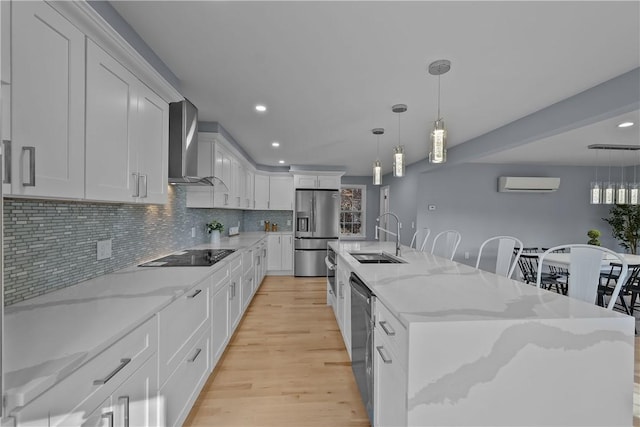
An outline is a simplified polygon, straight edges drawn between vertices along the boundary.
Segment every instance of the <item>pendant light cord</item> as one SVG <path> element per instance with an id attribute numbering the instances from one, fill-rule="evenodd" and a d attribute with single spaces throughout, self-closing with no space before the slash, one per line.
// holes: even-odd
<path id="1" fill-rule="evenodd" d="M 401 146 L 401 131 L 400 116 L 401 112 L 399 112 L 398 115 L 398 146 Z"/>
<path id="2" fill-rule="evenodd" d="M 440 80 L 441 74 L 439 74 L 438 77 L 438 96 L 437 115 L 437 119 L 439 122 L 440 118 L 440 94 L 441 90 Z"/>
<path id="3" fill-rule="evenodd" d="M 379 152 L 380 140 L 380 136 L 378 133 L 377 138 L 377 159 L 379 162 Z"/>

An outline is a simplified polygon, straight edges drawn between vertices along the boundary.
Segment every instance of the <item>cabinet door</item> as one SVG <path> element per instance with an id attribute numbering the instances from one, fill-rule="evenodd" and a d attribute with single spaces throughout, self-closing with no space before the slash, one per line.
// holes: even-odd
<path id="1" fill-rule="evenodd" d="M 316 188 L 318 183 L 317 180 L 317 176 L 307 175 L 295 175 L 294 180 L 295 188 L 312 188 L 310 189 Z"/>
<path id="2" fill-rule="evenodd" d="M 279 234 L 271 234 L 267 236 L 267 245 L 268 259 L 267 270 L 281 270 L 282 260 L 282 236 Z"/>
<path id="3" fill-rule="evenodd" d="M 229 291 L 229 324 L 231 325 L 230 336 L 235 329 L 240 320 L 242 311 L 241 310 L 242 306 L 241 295 L 241 274 L 239 273 L 232 276 L 230 280 Z"/>
<path id="4" fill-rule="evenodd" d="M 157 373 L 157 356 L 154 354 L 134 373 L 120 386 L 112 396 L 112 403 L 114 408 L 115 426 L 124 426 L 151 427 L 159 425 L 158 420 Z"/>
<path id="5" fill-rule="evenodd" d="M 230 289 L 229 285 L 224 285 L 213 295 L 212 304 L 212 362 L 211 366 L 214 367 L 224 350 L 229 336 L 229 317 Z"/>
<path id="6" fill-rule="evenodd" d="M 383 336 L 376 332 L 373 358 L 374 360 L 374 426 L 395 426 L 406 425 L 407 398 L 406 395 L 406 375 L 395 355 L 383 339 L 380 338 Z"/>
<path id="7" fill-rule="evenodd" d="M 249 209 L 253 209 L 255 201 L 254 198 L 254 173 L 246 168 L 245 175 L 245 184 L 244 199 L 244 203 L 243 207 Z"/>
<path id="8" fill-rule="evenodd" d="M 281 248 L 281 270 L 293 270 L 293 234 L 284 234 L 281 239 L 282 243 Z"/>
<path id="9" fill-rule="evenodd" d="M 98 46 L 88 40 L 87 55 L 86 160 L 87 169 L 86 180 L 86 195 L 88 199 L 131 202 L 136 200 L 138 192 L 138 179 L 136 175 L 136 140 L 133 128 L 134 117 L 137 109 L 136 92 L 138 84 L 136 77 Z"/>
<path id="10" fill-rule="evenodd" d="M 233 189 L 231 167 L 231 159 L 229 155 L 219 142 L 214 144 L 214 171 L 216 177 L 223 181 L 224 186 L 219 184 L 214 188 L 214 207 L 229 207 L 231 193 Z"/>
<path id="11" fill-rule="evenodd" d="M 253 274 L 253 269 L 250 272 L 244 275 L 242 282 L 242 311 L 244 312 L 248 306 L 250 301 L 253 294 L 254 279 Z"/>
<path id="12" fill-rule="evenodd" d="M 71 198 L 84 198 L 85 146 L 84 142 L 85 84 L 85 37 L 79 30 L 46 3 L 41 1 L 12 2 L 12 132 L 13 140 L 12 153 L 12 192 L 19 195 Z"/>
<path id="13" fill-rule="evenodd" d="M 317 176 L 317 188 L 322 189 L 340 189 L 341 183 L 341 176 Z"/>
<path id="14" fill-rule="evenodd" d="M 254 206 L 256 210 L 267 210 L 269 207 L 269 187 L 270 181 L 269 176 L 265 175 L 256 174 L 254 180 L 254 192 L 255 206 Z"/>
<path id="15" fill-rule="evenodd" d="M 238 208 L 242 207 L 242 203 L 244 188 L 244 169 L 242 165 L 236 157 L 232 156 L 231 157 L 232 175 L 233 189 L 230 203 L 232 208 Z"/>
<path id="16" fill-rule="evenodd" d="M 293 210 L 293 199 L 294 195 L 293 182 L 293 177 L 289 176 L 270 176 L 270 188 L 269 195 L 270 193 L 269 208 L 271 210 Z"/>
<path id="17" fill-rule="evenodd" d="M 81 427 L 112 427 L 116 425 L 116 417 L 114 409 L 115 409 L 112 405 L 111 397 L 109 397 L 96 409 L 87 415 L 82 421 Z"/>
<path id="18" fill-rule="evenodd" d="M 138 162 L 137 169 L 140 175 L 140 202 L 147 203 L 163 204 L 167 203 L 168 177 L 168 104 L 147 87 L 140 83 L 140 87 L 137 106 L 136 127 L 136 132 L 138 144 Z"/>

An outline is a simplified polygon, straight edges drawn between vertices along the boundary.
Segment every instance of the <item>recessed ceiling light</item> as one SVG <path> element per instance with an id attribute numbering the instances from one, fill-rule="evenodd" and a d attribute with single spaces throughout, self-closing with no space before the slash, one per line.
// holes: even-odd
<path id="1" fill-rule="evenodd" d="M 279 147 L 280 145 L 280 143 L 276 141 L 275 141 L 271 143 L 272 147 Z"/>
<path id="2" fill-rule="evenodd" d="M 279 164 L 283 164 L 286 162 L 283 160 L 279 160 L 278 164 L 279 162 Z"/>
<path id="3" fill-rule="evenodd" d="M 267 109 L 265 105 L 263 105 L 259 104 L 255 106 L 256 111 L 261 112 L 266 112 L 266 108 Z"/>
<path id="4" fill-rule="evenodd" d="M 623 128 L 630 127 L 634 125 L 634 122 L 625 121 L 627 122 L 623 122 L 617 125 L 619 128 Z"/>

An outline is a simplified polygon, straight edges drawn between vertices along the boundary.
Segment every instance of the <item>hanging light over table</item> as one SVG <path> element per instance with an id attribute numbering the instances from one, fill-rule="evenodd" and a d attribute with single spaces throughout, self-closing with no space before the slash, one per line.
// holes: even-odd
<path id="1" fill-rule="evenodd" d="M 379 157 L 380 135 L 384 134 L 384 128 L 372 128 L 372 133 L 377 136 L 377 153 L 376 160 L 373 165 L 373 185 L 382 185 L 382 172 L 381 163 Z"/>
<path id="2" fill-rule="evenodd" d="M 602 183 L 598 179 L 598 150 L 595 150 L 596 156 L 595 177 L 595 181 L 591 182 L 590 191 L 590 204 L 602 204 L 602 193 L 603 195 Z"/>
<path id="3" fill-rule="evenodd" d="M 432 62 L 428 68 L 429 74 L 438 76 L 438 91 L 437 118 L 434 124 L 433 129 L 430 135 L 430 148 L 429 159 L 430 163 L 446 163 L 447 150 L 446 145 L 447 134 L 443 120 L 440 113 L 440 75 L 447 73 L 450 69 L 452 63 L 448 60 L 444 59 Z"/>
<path id="4" fill-rule="evenodd" d="M 596 168 L 596 181 L 591 183 L 590 204 L 630 204 L 635 205 L 639 204 L 639 188 L 635 174 L 636 166 L 634 166 L 634 183 L 629 183 L 624 180 L 624 166 L 621 162 L 621 179 L 619 183 L 614 184 L 611 180 L 611 151 L 636 151 L 640 150 L 640 146 L 630 145 L 598 144 L 593 144 L 588 146 L 589 149 L 602 150 L 609 150 L 609 164 L 608 181 L 604 183 L 597 182 L 597 165 Z"/>
<path id="5" fill-rule="evenodd" d="M 391 107 L 394 113 L 398 113 L 398 145 L 394 147 L 393 162 L 393 177 L 400 177 L 404 176 L 405 172 L 405 168 L 404 149 L 401 143 L 400 134 L 400 113 L 407 111 L 407 105 L 403 104 L 397 104 Z"/>

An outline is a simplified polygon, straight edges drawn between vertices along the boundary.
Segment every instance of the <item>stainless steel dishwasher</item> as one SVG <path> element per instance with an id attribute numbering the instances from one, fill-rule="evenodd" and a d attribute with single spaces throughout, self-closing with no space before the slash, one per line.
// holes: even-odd
<path id="1" fill-rule="evenodd" d="M 375 300 L 375 296 L 359 277 L 355 273 L 351 273 L 350 279 L 351 295 L 351 334 L 352 368 L 361 396 L 371 423 L 373 424 L 373 411 L 374 407 L 373 390 L 374 379 L 373 364 L 373 326 L 372 316 Z"/>

